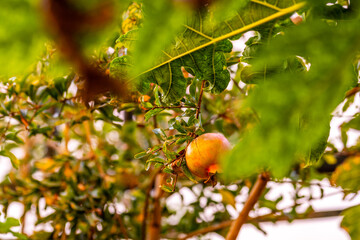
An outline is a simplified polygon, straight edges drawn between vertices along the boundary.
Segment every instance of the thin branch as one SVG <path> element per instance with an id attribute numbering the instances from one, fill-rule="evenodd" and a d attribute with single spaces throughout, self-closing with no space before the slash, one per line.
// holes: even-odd
<path id="1" fill-rule="evenodd" d="M 267 173 L 263 173 L 259 175 L 257 180 L 253 188 L 250 193 L 249 197 L 245 203 L 245 204 L 241 212 L 236 220 L 232 223 L 229 231 L 226 237 L 226 240 L 235 240 L 238 235 L 240 230 L 242 226 L 246 221 L 248 217 L 249 212 L 251 211 L 263 192 L 269 179 L 269 175 Z"/>
<path id="2" fill-rule="evenodd" d="M 179 105 L 181 106 L 155 106 L 149 109 L 146 110 L 148 110 L 159 109 L 157 108 L 164 109 L 174 109 L 189 108 L 198 108 L 193 106 Z"/>
<path id="3" fill-rule="evenodd" d="M 3 132 L 0 137 L 0 141 L 2 142 L 5 141 L 6 134 L 9 128 L 10 128 L 11 119 L 10 117 L 5 128 Z"/>
<path id="4" fill-rule="evenodd" d="M 205 80 L 203 80 L 201 86 L 200 93 L 197 106 L 196 115 L 196 119 L 200 118 L 199 117 L 201 106 L 202 99 L 203 95 L 203 91 L 205 84 Z"/>
<path id="5" fill-rule="evenodd" d="M 231 78 L 231 79 L 236 87 L 238 88 L 241 93 L 245 95 L 247 93 L 240 87 L 238 82 L 236 82 L 234 78 Z"/>
<path id="6" fill-rule="evenodd" d="M 346 98 L 348 98 L 354 95 L 358 92 L 360 91 L 360 87 L 354 87 L 354 88 L 346 92 Z"/>
<path id="7" fill-rule="evenodd" d="M 299 219 L 311 219 L 322 218 L 339 216 L 340 214 L 344 209 L 339 209 L 341 210 L 324 211 L 318 212 L 313 212 L 307 215 L 303 215 L 295 216 L 294 219 L 290 219 L 289 215 L 281 214 L 283 215 L 277 215 L 272 213 L 261 216 L 254 218 L 249 218 L 246 224 L 266 222 L 288 221 L 290 220 Z M 199 235 L 217 231 L 224 228 L 228 227 L 235 221 L 233 220 L 230 220 L 217 224 L 197 230 L 187 234 L 183 237 L 177 239 L 182 240 L 183 240 Z"/>
<path id="8" fill-rule="evenodd" d="M 163 193 L 163 191 L 161 188 L 162 183 L 164 176 L 164 174 L 157 174 L 155 180 L 155 185 L 154 183 L 155 191 L 153 201 L 153 213 L 150 224 L 149 225 L 149 234 L 148 234 L 146 239 L 149 240 L 156 240 L 160 239 L 161 225 L 161 214 L 162 210 L 160 201 Z"/>
<path id="9" fill-rule="evenodd" d="M 339 216 L 345 209 L 341 209 L 339 210 L 323 211 L 308 213 L 310 214 L 301 214 L 293 218 L 292 218 L 288 215 L 283 214 L 283 215 L 278 216 L 273 214 L 265 217 L 256 219 L 257 218 L 251 219 L 247 222 L 251 223 L 254 222 L 258 223 L 263 222 L 286 221 L 290 221 L 296 219 L 300 220 L 303 219 L 311 219 L 322 218 Z"/>
<path id="10" fill-rule="evenodd" d="M 91 139 L 91 128 L 90 123 L 93 123 L 88 120 L 87 120 L 83 122 L 83 124 L 85 132 L 86 142 L 88 143 L 90 150 L 90 154 L 89 159 L 95 160 L 94 161 L 96 166 L 101 176 L 105 176 L 105 173 L 102 166 L 100 161 L 96 155 L 96 154 L 92 146 Z"/>
<path id="11" fill-rule="evenodd" d="M 64 129 L 64 141 L 65 145 L 64 154 L 68 155 L 69 153 L 68 145 L 70 140 L 70 134 L 69 136 L 70 127 L 69 123 L 66 123 Z"/>
<path id="12" fill-rule="evenodd" d="M 186 236 L 177 239 L 182 240 L 184 240 L 198 235 L 205 234 L 210 232 L 214 232 L 221 229 L 228 227 L 233 223 L 233 220 L 227 220 L 227 221 L 207 227 L 197 230 L 187 234 Z"/>
<path id="13" fill-rule="evenodd" d="M 84 130 L 85 132 L 86 142 L 88 143 L 90 150 L 91 155 L 94 155 L 94 151 L 92 146 L 91 137 L 91 131 L 89 121 L 87 120 L 88 121 L 83 121 Z"/>
<path id="14" fill-rule="evenodd" d="M 122 233 L 125 239 L 128 239 L 128 235 L 122 219 L 120 215 L 116 213 L 115 214 L 115 218 L 119 224 L 121 233 Z"/>
<path id="15" fill-rule="evenodd" d="M 329 185 L 325 185 L 319 182 L 308 182 L 300 180 L 282 180 L 270 179 L 269 181 L 276 183 L 281 183 L 279 184 L 283 183 L 298 184 L 303 185 L 316 186 L 323 187 L 338 188 L 335 186 Z"/>

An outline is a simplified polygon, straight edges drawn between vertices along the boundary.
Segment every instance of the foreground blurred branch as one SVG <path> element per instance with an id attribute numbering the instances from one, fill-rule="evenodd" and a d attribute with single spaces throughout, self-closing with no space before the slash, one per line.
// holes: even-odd
<path id="1" fill-rule="evenodd" d="M 85 89 L 82 96 L 85 102 L 92 100 L 96 95 L 111 92 L 123 98 L 128 98 L 128 88 L 124 80 L 125 79 L 114 79 L 98 68 L 98 66 L 94 66 L 84 55 L 79 40 L 84 33 L 94 32 L 102 28 L 114 18 L 114 7 L 112 1 L 101 1 L 95 9 L 84 12 L 77 9 L 69 3 L 71 1 L 55 0 L 44 0 L 42 5 L 49 31 L 53 34 L 59 49 L 66 60 L 70 62 L 77 70 L 81 77 L 85 79 Z"/>
<path id="2" fill-rule="evenodd" d="M 246 221 L 248 217 L 249 213 L 253 208 L 256 203 L 257 202 L 266 186 L 266 185 L 269 180 L 269 174 L 265 173 L 263 173 L 259 175 L 257 180 L 250 193 L 249 197 L 245 203 L 243 208 L 238 217 L 235 221 L 232 222 L 230 229 L 226 237 L 226 240 L 235 240 L 238 235 L 240 230 L 242 226 Z"/>

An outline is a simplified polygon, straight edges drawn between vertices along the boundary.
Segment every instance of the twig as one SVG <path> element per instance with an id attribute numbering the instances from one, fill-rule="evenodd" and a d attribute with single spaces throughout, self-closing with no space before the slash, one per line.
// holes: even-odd
<path id="1" fill-rule="evenodd" d="M 235 220 L 230 220 L 217 224 L 197 230 L 193 232 L 189 233 L 185 236 L 177 239 L 181 240 L 184 240 L 201 234 L 205 234 L 210 232 L 214 232 L 219 230 L 230 226 L 234 221 Z M 254 218 L 249 218 L 246 222 L 246 224 L 251 223 L 272 222 L 294 220 L 290 219 L 289 215 L 281 214 L 283 215 L 276 215 L 272 213 L 268 214 Z M 307 215 L 303 215 L 295 216 L 294 219 L 309 219 L 321 218 L 339 216 L 343 209 L 339 209 L 341 210 L 324 211 L 318 212 L 313 212 Z"/>
<path id="2" fill-rule="evenodd" d="M 64 154 L 68 155 L 69 153 L 68 145 L 70 140 L 69 132 L 70 128 L 69 123 L 66 123 L 64 129 L 64 141 L 65 145 Z"/>
<path id="3" fill-rule="evenodd" d="M 94 150 L 92 146 L 91 139 L 91 132 L 90 123 L 93 123 L 89 121 L 91 120 L 87 120 L 83 122 L 84 130 L 85 130 L 86 140 L 89 146 L 90 150 L 90 154 L 89 159 L 95 160 L 94 161 L 96 166 L 101 176 L 105 176 L 105 173 L 102 166 L 100 161 L 96 155 Z"/>
<path id="4" fill-rule="evenodd" d="M 174 184 L 173 183 L 174 186 L 172 191 L 174 192 L 175 190 L 178 178 L 178 174 L 175 175 Z"/>
<path id="5" fill-rule="evenodd" d="M 94 152 L 91 141 L 91 132 L 90 125 L 88 120 L 84 121 L 83 120 L 83 124 L 85 132 L 86 142 L 88 143 L 90 150 L 91 155 L 94 155 Z"/>
<path id="6" fill-rule="evenodd" d="M 300 180 L 281 180 L 271 179 L 268 181 L 276 183 L 281 183 L 279 184 L 284 183 L 296 184 L 305 185 L 314 186 L 325 187 L 336 188 L 336 186 L 328 185 L 323 185 L 322 183 L 318 182 L 308 182 Z"/>
<path id="7" fill-rule="evenodd" d="M 348 98 L 354 95 L 358 92 L 360 91 L 360 87 L 354 87 L 354 88 L 346 92 L 346 98 Z"/>
<path id="8" fill-rule="evenodd" d="M 233 220 L 227 220 L 227 221 L 207 227 L 197 230 L 187 234 L 186 236 L 177 239 L 182 240 L 183 240 L 199 235 L 207 233 L 216 231 L 220 229 L 222 229 L 229 226 L 233 223 Z"/>
<path id="9" fill-rule="evenodd" d="M 154 183 L 155 189 L 153 204 L 153 213 L 150 224 L 149 225 L 149 234 L 148 234 L 146 239 L 149 240 L 156 240 L 160 239 L 161 225 L 161 214 L 162 210 L 160 200 L 163 193 L 163 190 L 159 187 L 163 184 L 162 183 L 164 176 L 164 174 L 157 174 L 155 180 L 155 185 Z"/>
<path id="10" fill-rule="evenodd" d="M 159 109 L 157 108 L 164 109 L 174 109 L 189 108 L 198 108 L 193 106 L 179 105 L 181 106 L 155 106 L 151 108 L 147 109 L 148 110 Z"/>
<path id="11" fill-rule="evenodd" d="M 204 86 L 205 86 L 205 80 L 203 80 L 201 86 L 200 93 L 197 106 L 196 115 L 196 119 L 200 118 L 199 117 L 201 106 L 202 99 Z"/>
<path id="12" fill-rule="evenodd" d="M 229 231 L 226 237 L 226 240 L 235 240 L 238 235 L 240 230 L 242 226 L 246 221 L 248 217 L 249 212 L 251 211 L 263 192 L 269 179 L 269 175 L 267 173 L 263 173 L 259 175 L 257 180 L 253 188 L 250 193 L 249 197 L 245 203 L 243 208 L 237 219 L 232 223 Z"/>
<path id="13" fill-rule="evenodd" d="M 5 141 L 5 137 L 8 130 L 10 128 L 11 118 L 9 118 L 8 122 L 5 128 L 3 133 L 2 133 L 0 137 L 0 141 L 3 142 Z"/>
<path id="14" fill-rule="evenodd" d="M 339 209 L 341 210 L 322 211 L 316 212 L 312 212 L 308 214 L 301 214 L 293 218 L 292 218 L 288 215 L 283 214 L 279 216 L 272 214 L 271 215 L 256 219 L 257 218 L 251 219 L 247 222 L 251 223 L 254 222 L 259 223 L 263 222 L 276 221 L 288 221 L 296 219 L 300 220 L 303 219 L 311 219 L 322 218 L 339 216 L 344 209 Z"/>
<path id="15" fill-rule="evenodd" d="M 21 225 L 22 223 L 21 227 L 21 231 L 20 231 L 23 235 L 24 233 L 24 232 L 26 225 L 26 220 L 25 222 L 26 215 L 29 210 L 28 206 L 27 208 L 24 200 L 22 203 L 25 207 L 24 211 L 20 219 Z"/>
<path id="16" fill-rule="evenodd" d="M 121 217 L 119 214 L 115 213 L 115 218 L 118 222 L 120 227 L 120 229 L 122 233 L 124 238 L 127 239 L 128 239 L 128 235 L 125 227 Z"/>
<path id="17" fill-rule="evenodd" d="M 236 87 L 238 88 L 241 93 L 245 95 L 247 93 L 241 88 L 240 87 L 238 84 L 240 84 L 234 80 L 236 79 L 232 78 L 231 79 Z"/>

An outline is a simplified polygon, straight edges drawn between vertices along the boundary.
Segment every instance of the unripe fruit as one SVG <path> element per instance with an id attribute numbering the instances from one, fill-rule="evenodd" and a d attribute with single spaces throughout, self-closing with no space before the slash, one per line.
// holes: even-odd
<path id="1" fill-rule="evenodd" d="M 229 151 L 231 147 L 229 142 L 222 134 L 218 133 L 207 133 L 198 137 L 191 142 L 187 148 L 186 153 L 186 160 L 187 166 L 192 173 L 196 176 L 200 178 L 207 179 L 212 175 L 216 173 L 219 169 L 219 161 L 222 156 L 228 151 Z"/>

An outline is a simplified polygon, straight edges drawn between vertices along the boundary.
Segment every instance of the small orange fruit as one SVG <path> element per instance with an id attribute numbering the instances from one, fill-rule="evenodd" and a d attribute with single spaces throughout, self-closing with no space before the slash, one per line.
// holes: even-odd
<path id="1" fill-rule="evenodd" d="M 147 95 L 143 95 L 138 98 L 138 102 L 148 102 L 151 98 L 151 97 Z"/>
<path id="2" fill-rule="evenodd" d="M 198 137 L 191 142 L 187 148 L 186 153 L 186 160 L 187 166 L 192 173 L 196 176 L 200 178 L 207 179 L 216 173 L 219 169 L 219 160 L 225 153 L 231 149 L 231 146 L 229 142 L 222 134 L 218 133 L 207 133 Z"/>

